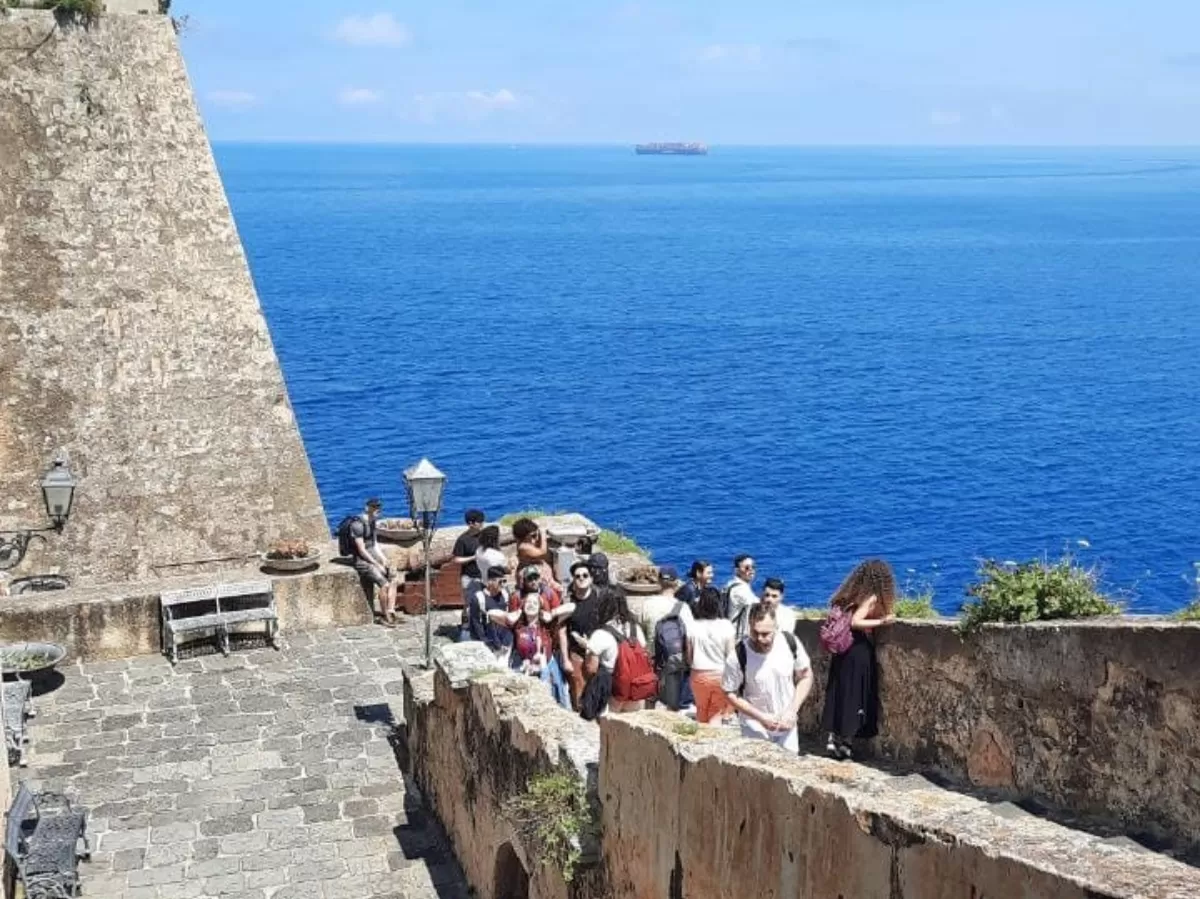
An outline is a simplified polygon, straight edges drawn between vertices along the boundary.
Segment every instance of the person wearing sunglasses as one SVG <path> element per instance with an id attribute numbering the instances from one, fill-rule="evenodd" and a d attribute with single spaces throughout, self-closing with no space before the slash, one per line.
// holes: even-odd
<path id="1" fill-rule="evenodd" d="M 758 603 L 759 599 L 753 590 L 753 583 L 756 577 L 756 564 L 753 557 L 743 554 L 733 558 L 734 577 L 726 584 L 723 593 L 723 611 L 726 618 L 734 623 L 736 638 L 741 639 L 747 635 L 747 618 L 750 608 Z"/>
<path id="2" fill-rule="evenodd" d="M 570 569 L 571 582 L 563 606 L 557 611 L 566 618 L 565 626 L 559 628 L 558 639 L 561 666 L 570 686 L 573 707 L 577 710 L 586 681 L 584 666 L 589 636 L 600 626 L 598 614 L 599 599 L 588 564 L 581 560 L 573 564 Z"/>

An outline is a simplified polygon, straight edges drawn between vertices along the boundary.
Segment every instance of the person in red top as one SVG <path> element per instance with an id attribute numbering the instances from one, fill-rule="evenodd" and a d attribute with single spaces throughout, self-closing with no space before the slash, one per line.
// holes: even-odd
<path id="1" fill-rule="evenodd" d="M 543 594 L 539 592 L 536 585 L 524 590 L 519 601 L 519 608 L 506 615 L 513 632 L 513 651 L 509 658 L 512 669 L 528 675 L 537 677 L 546 683 L 554 699 L 567 709 L 571 709 L 570 695 L 554 651 L 556 645 L 549 626 L 554 620 L 553 612 L 546 608 Z"/>

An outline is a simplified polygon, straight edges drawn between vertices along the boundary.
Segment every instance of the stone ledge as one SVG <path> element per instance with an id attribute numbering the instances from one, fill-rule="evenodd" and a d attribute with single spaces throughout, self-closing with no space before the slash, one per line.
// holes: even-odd
<path id="1" fill-rule="evenodd" d="M 281 631 L 285 641 L 289 632 L 302 632 L 372 623 L 373 617 L 356 572 L 337 563 L 323 563 L 312 573 L 281 576 L 266 575 L 257 567 L 227 570 L 222 573 L 87 587 L 7 598 L 0 606 L 0 641 L 49 641 L 67 646 L 68 658 L 89 661 L 153 654 L 162 652 L 159 597 L 163 591 L 217 583 L 269 578 L 274 584 Z"/>
<path id="2" fill-rule="evenodd" d="M 879 635 L 880 734 L 874 750 L 905 769 L 932 772 L 961 788 L 979 791 L 992 799 L 1035 800 L 1053 815 L 1081 826 L 1121 833 L 1200 858 L 1200 761 L 1193 749 L 1200 737 L 1200 684 L 1195 677 L 1200 650 L 1200 624 L 1136 617 L 989 626 L 963 639 L 949 622 L 900 622 Z M 804 620 L 796 630 L 813 659 L 816 678 L 812 700 L 802 709 L 801 728 L 817 735 L 829 657 L 819 649 L 819 622 Z"/>
<path id="3" fill-rule="evenodd" d="M 702 726 L 692 737 L 674 732 L 676 716 L 647 712 L 602 719 L 601 784 L 604 860 L 617 875 L 612 895 L 647 897 L 734 895 L 751 878 L 764 894 L 938 899 L 971 895 L 1183 899 L 1200 895 L 1200 871 L 1156 854 L 1134 850 L 1027 815 L 1012 821 L 977 799 L 854 764 L 791 755 L 767 743 L 730 738 L 727 732 Z M 659 789 L 667 777 L 671 790 Z M 730 840 L 731 827 L 741 835 Z"/>

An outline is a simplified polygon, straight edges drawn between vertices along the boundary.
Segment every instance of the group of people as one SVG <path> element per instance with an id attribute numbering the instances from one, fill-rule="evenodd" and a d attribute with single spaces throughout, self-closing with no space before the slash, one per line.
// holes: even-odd
<path id="1" fill-rule="evenodd" d="M 756 594 L 757 567 L 753 557 L 741 554 L 733 559 L 733 575 L 723 588 L 716 588 L 713 564 L 696 559 L 682 584 L 671 567 L 660 569 L 661 594 L 643 599 L 635 616 L 623 590 L 609 583 L 608 558 L 597 552 L 571 565 L 566 585 L 556 580 L 546 532 L 526 517 L 511 525 L 516 544 L 515 572 L 501 546 L 501 532 L 479 509 L 465 513 L 466 530 L 458 537 L 451 554 L 461 566 L 464 607 L 461 638 L 481 641 L 511 669 L 543 680 L 555 701 L 588 719 L 643 709 L 650 703 L 681 711 L 701 722 L 739 726 L 744 736 L 771 741 L 798 752 L 797 716 L 813 687 L 810 655 L 796 634 L 796 616 L 784 602 L 786 586 L 780 577 L 767 577 Z M 852 757 L 852 740 L 876 736 L 878 716 L 877 665 L 873 634 L 894 621 L 895 578 L 887 562 L 873 558 L 858 565 L 830 597 L 828 617 L 821 627 L 821 646 L 831 657 L 822 721 L 828 754 L 837 758 Z M 339 537 L 364 581 L 378 588 L 382 624 L 395 622 L 395 577 L 375 540 L 375 523 L 382 505 L 372 498 L 361 515 L 348 518 L 339 529 Z"/>
<path id="2" fill-rule="evenodd" d="M 749 554 L 733 558 L 733 577 L 721 588 L 715 586 L 714 566 L 706 560 L 695 560 L 682 584 L 671 567 L 661 568 L 661 594 L 643 598 L 635 615 L 623 590 L 609 583 L 608 560 L 599 552 L 571 565 L 567 584 L 557 582 L 545 531 L 527 517 L 512 523 L 517 546 L 514 573 L 500 545 L 500 528 L 486 525 L 483 511 L 471 510 L 452 555 L 462 564 L 464 599 L 463 639 L 479 640 L 514 670 L 540 678 L 561 705 L 589 718 L 638 710 L 654 704 L 681 711 L 701 722 L 739 726 L 744 736 L 770 740 L 793 751 L 798 751 L 797 717 L 813 686 L 810 655 L 796 634 L 796 615 L 784 602 L 786 587 L 782 579 L 768 576 L 756 594 L 757 566 Z M 822 627 L 822 645 L 832 655 L 822 717 L 830 756 L 850 758 L 853 740 L 876 735 L 878 694 L 873 633 L 894 620 L 895 578 L 888 563 L 873 558 L 858 565 L 829 599 L 829 617 Z"/>

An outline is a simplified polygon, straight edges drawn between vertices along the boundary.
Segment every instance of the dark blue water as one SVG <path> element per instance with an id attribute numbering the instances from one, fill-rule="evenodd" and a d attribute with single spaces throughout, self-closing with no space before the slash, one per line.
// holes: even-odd
<path id="1" fill-rule="evenodd" d="M 401 470 L 425 454 L 449 474 L 449 517 L 474 504 L 494 513 L 528 507 L 576 509 L 636 536 L 661 561 L 684 565 L 695 555 L 713 558 L 723 579 L 735 552 L 755 553 L 761 575 L 782 574 L 792 603 L 821 603 L 856 559 L 879 552 L 893 561 L 902 580 L 933 583 L 939 608 L 954 610 L 980 556 L 1017 560 L 1070 549 L 1097 566 L 1136 612 L 1174 608 L 1187 601 L 1200 524 L 1200 155 L 1194 151 L 859 150 L 717 149 L 707 158 L 639 158 L 625 148 L 224 146 L 216 151 L 327 512 L 334 520 L 376 492 L 402 513 Z"/>

